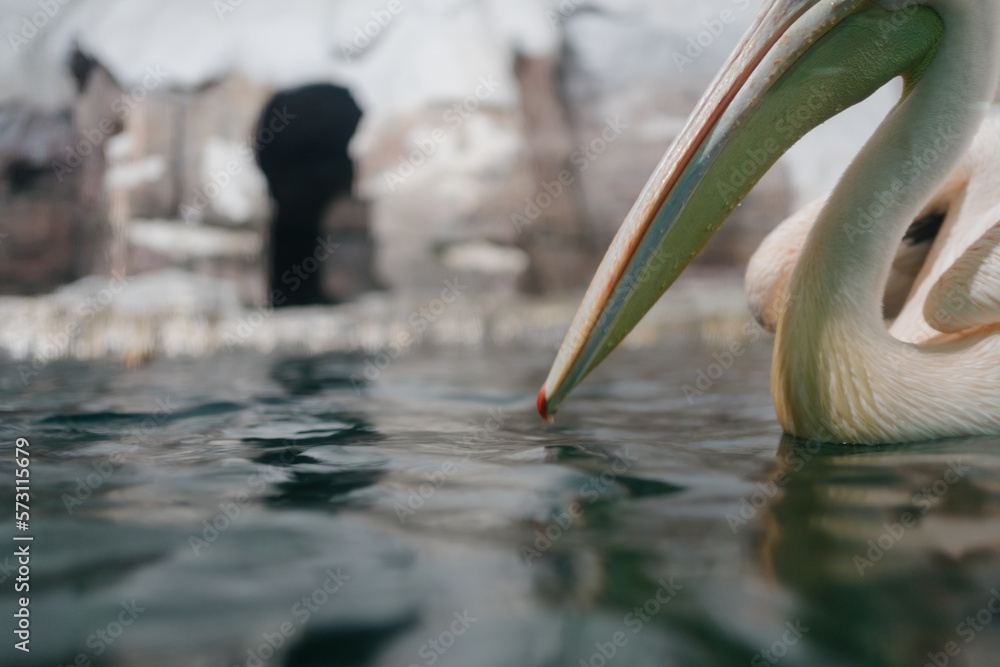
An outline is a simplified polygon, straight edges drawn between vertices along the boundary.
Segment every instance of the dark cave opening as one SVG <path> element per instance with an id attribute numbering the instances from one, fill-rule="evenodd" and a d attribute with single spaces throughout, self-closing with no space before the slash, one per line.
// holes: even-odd
<path id="1" fill-rule="evenodd" d="M 34 189 L 37 185 L 45 176 L 49 175 L 50 171 L 47 167 L 36 165 L 24 160 L 15 161 L 8 165 L 4 172 L 3 178 L 7 182 L 12 193 L 21 193 L 28 192 Z"/>
<path id="2" fill-rule="evenodd" d="M 368 226 L 367 207 L 351 198 L 354 175 L 354 164 L 348 152 L 348 146 L 362 118 L 361 110 L 348 90 L 332 84 L 314 84 L 277 93 L 263 109 L 258 125 L 257 160 L 268 182 L 276 208 L 270 225 L 269 284 L 275 306 L 294 306 L 348 301 L 361 292 L 375 288 L 372 272 L 373 244 Z"/>

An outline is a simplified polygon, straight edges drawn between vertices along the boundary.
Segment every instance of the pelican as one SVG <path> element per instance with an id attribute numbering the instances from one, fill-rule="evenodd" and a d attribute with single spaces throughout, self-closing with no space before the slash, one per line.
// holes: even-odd
<path id="1" fill-rule="evenodd" d="M 770 0 L 746 34 L 647 183 L 616 236 L 588 290 L 537 399 L 540 415 L 549 420 L 568 394 L 620 342 L 679 275 L 767 169 L 809 130 L 867 97 L 894 78 L 903 80 L 902 96 L 828 196 L 779 226 L 750 263 L 747 289 L 755 316 L 776 331 L 771 383 L 777 418 L 786 432 L 800 438 L 864 444 L 913 441 L 1000 432 L 1000 194 L 997 175 L 976 173 L 993 159 L 1000 125 L 987 119 L 1000 73 L 1000 2 L 980 0 Z M 911 276 L 891 330 L 884 317 L 890 273 Z M 909 272 L 900 268 L 915 252 L 920 260 Z"/>

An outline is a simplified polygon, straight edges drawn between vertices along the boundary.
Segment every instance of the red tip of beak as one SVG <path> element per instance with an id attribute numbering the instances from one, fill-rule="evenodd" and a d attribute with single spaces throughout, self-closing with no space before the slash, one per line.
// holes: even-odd
<path id="1" fill-rule="evenodd" d="M 546 386 L 543 385 L 537 397 L 537 408 L 541 417 L 550 423 L 554 422 L 548 410 L 546 395 Z"/>

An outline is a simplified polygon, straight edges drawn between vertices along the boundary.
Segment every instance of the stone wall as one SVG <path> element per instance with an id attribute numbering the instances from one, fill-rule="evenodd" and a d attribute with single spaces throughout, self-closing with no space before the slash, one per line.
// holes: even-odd
<path id="1" fill-rule="evenodd" d="M 20 75 L 0 65 L 0 110 L 34 108 L 33 118 L 72 117 L 74 137 L 50 133 L 50 150 L 33 157 L 32 168 L 46 167 L 82 141 L 94 150 L 63 178 L 36 180 L 46 194 L 32 200 L 53 227 L 50 259 L 37 261 L 45 280 L 9 275 L 5 290 L 36 291 L 86 273 L 140 272 L 174 266 L 236 281 L 247 303 L 266 299 L 267 227 L 274 210 L 267 181 L 255 162 L 261 113 L 273 96 L 308 84 L 337 83 L 349 87 L 366 114 L 350 148 L 357 167 L 352 200 L 331 191 L 329 217 L 342 251 L 323 279 L 332 300 L 344 300 L 370 289 L 431 289 L 456 276 L 480 289 L 499 292 L 556 292 L 584 286 L 630 206 L 710 79 L 760 7 L 760 0 L 645 0 L 583 3 L 541 0 L 411 0 L 380 23 L 384 1 L 325 2 L 291 0 L 279 23 L 264 7 L 248 2 L 220 15 L 192 0 L 165 5 L 137 0 L 126 15 L 91 0 L 78 1 L 17 57 Z M 739 270 L 763 235 L 791 210 L 831 182 L 892 98 L 889 92 L 834 132 L 824 127 L 808 150 L 797 149 L 768 174 L 697 260 L 702 268 Z M 94 61 L 74 89 L 65 61 L 77 43 Z M 125 40 L 121 28 L 144 13 L 157 16 L 156 30 Z M 30 236 L 12 235 L 6 252 L 17 254 Z M 30 70 L 39 81 L 37 100 L 23 78 Z M 8 177 L 0 207 L 10 207 L 14 197 Z"/>
<path id="2" fill-rule="evenodd" d="M 70 116 L 64 113 L 42 114 L 22 105 L 10 105 L 0 109 L 0 294 L 33 294 L 47 292 L 77 276 L 79 217 L 78 194 L 81 174 L 58 176 L 47 167 L 47 162 L 75 137 Z"/>

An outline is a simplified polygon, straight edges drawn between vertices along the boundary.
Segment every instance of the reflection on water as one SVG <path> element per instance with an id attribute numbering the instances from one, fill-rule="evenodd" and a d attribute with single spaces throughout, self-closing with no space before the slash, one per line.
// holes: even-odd
<path id="1" fill-rule="evenodd" d="M 683 390 L 711 366 L 717 346 L 680 342 L 653 351 L 617 353 L 566 405 L 555 428 L 538 421 L 532 402 L 552 355 L 533 350 L 419 351 L 396 361 L 373 383 L 362 382 L 366 358 L 277 359 L 236 355 L 196 361 L 160 362 L 128 372 L 106 364 L 51 366 L 25 389 L 13 364 L 0 370 L 0 499 L 13 496 L 13 439 L 26 436 L 32 444 L 31 654 L 19 654 L 7 638 L 0 645 L 0 663 L 23 665 L 314 665 L 396 667 L 842 665 L 846 666 L 997 665 L 1000 634 L 1000 439 L 978 438 L 901 447 L 859 448 L 824 446 L 781 437 L 769 400 L 767 347 L 753 348 L 691 402 Z M 0 607 L 15 609 L 13 548 L 0 551 Z M 3 612 L 3 637 L 12 638 L 11 615 Z"/>
<path id="2" fill-rule="evenodd" d="M 1000 505 L 1000 458 L 996 438 L 957 440 L 911 446 L 886 447 L 876 451 L 827 448 L 809 459 L 809 452 L 789 439 L 782 442 L 777 472 L 789 473 L 784 495 L 770 506 L 767 527 L 762 527 L 761 558 L 777 581 L 795 591 L 802 601 L 805 623 L 816 628 L 810 639 L 859 663 L 875 665 L 996 664 L 1000 646 L 1000 570 Z"/>

